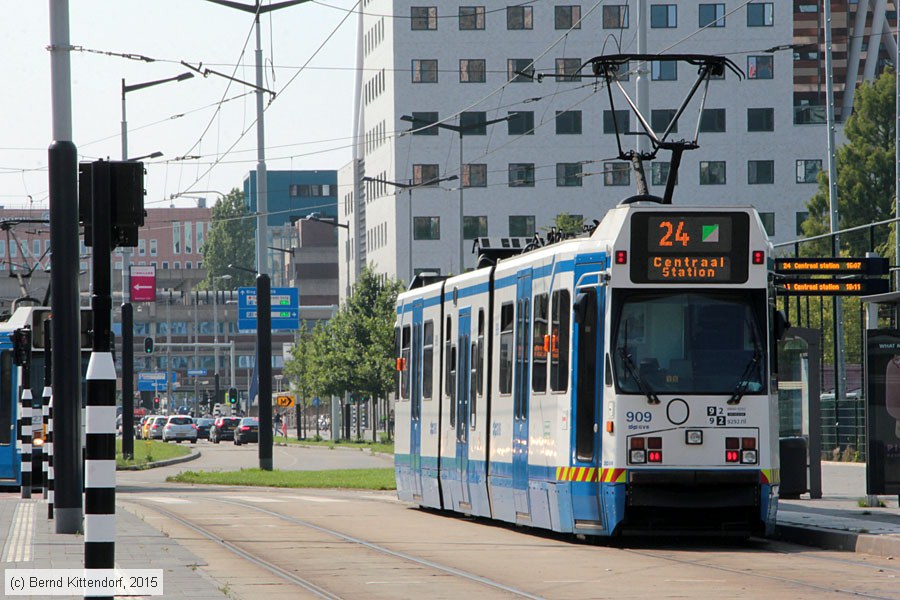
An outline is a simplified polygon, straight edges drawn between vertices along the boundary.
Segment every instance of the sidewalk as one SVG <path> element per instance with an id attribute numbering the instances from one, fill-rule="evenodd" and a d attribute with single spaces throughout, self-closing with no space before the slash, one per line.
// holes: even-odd
<path id="1" fill-rule="evenodd" d="M 779 500 L 777 535 L 782 539 L 795 543 L 822 547 L 827 549 L 853 551 L 889 557 L 900 557 L 900 509 L 897 496 L 878 496 L 880 507 L 859 506 L 865 501 L 865 465 L 857 463 L 822 462 L 823 498 L 814 500 L 808 498 L 797 500 Z"/>
<path id="2" fill-rule="evenodd" d="M 180 598 L 198 600 L 228 598 L 217 583 L 207 577 L 201 569 L 195 568 L 206 565 L 202 560 L 129 512 L 118 508 L 116 516 L 116 567 L 123 569 L 163 569 L 164 596 L 147 596 L 147 598 Z M 30 500 L 21 499 L 17 494 L 1 494 L 0 499 L 0 538 L 4 539 L 0 563 L 0 569 L 79 569 L 83 568 L 84 540 L 83 535 L 55 534 L 55 522 L 47 518 L 47 503 L 36 495 Z M 30 598 L 57 598 L 61 596 L 26 596 Z M 4 593 L 0 583 L 0 596 Z"/>

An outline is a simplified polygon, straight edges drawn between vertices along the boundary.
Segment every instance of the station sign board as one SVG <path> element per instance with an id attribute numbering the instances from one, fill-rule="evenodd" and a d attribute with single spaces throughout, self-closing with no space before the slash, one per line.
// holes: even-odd
<path id="1" fill-rule="evenodd" d="M 784 296 L 861 296 L 885 293 L 889 291 L 889 281 L 885 279 L 866 279 L 862 278 L 826 279 L 799 278 L 780 282 L 778 286 L 778 294 Z"/>
<path id="2" fill-rule="evenodd" d="M 775 272 L 786 276 L 819 275 L 844 275 L 875 276 L 888 274 L 890 265 L 886 258 L 878 257 L 867 257 L 863 258 L 775 258 Z"/>

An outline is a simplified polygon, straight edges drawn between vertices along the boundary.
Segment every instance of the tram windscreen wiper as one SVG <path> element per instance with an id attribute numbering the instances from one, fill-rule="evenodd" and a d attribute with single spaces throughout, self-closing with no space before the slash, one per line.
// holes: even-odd
<path id="1" fill-rule="evenodd" d="M 751 323 L 747 322 L 751 332 L 754 345 L 754 350 L 753 355 L 745 367 L 735 387 L 731 396 L 727 402 L 729 404 L 738 404 L 750 388 L 751 384 L 755 384 L 759 387 L 753 391 L 761 390 L 761 384 L 757 381 L 751 381 L 750 378 L 753 374 L 762 357 L 762 351 L 756 335 L 756 330 L 753 328 Z"/>
<path id="2" fill-rule="evenodd" d="M 660 400 L 641 377 L 635 365 L 627 348 L 628 332 L 628 324 L 626 320 L 625 326 L 624 343 L 618 350 L 625 368 L 628 373 L 636 383 L 640 392 L 648 398 L 648 404 L 659 404 Z"/>

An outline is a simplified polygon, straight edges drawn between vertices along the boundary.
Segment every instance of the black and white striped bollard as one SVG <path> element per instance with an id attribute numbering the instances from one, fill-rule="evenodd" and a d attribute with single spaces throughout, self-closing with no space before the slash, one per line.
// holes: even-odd
<path id="1" fill-rule="evenodd" d="M 23 373 L 20 407 L 21 467 L 21 498 L 26 499 L 31 498 L 32 492 L 32 417 L 31 415 L 32 397 L 31 389 L 23 386 L 28 385 L 23 374 L 28 370 L 24 368 L 19 372 Z"/>

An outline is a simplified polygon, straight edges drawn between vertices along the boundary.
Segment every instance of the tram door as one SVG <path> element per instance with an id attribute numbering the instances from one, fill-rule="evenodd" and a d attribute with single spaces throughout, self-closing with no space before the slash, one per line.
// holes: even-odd
<path id="1" fill-rule="evenodd" d="M 0 483 L 7 485 L 19 485 L 20 465 L 17 449 L 16 439 L 17 435 L 17 404 L 15 378 L 15 370 L 12 359 L 12 352 L 4 349 L 0 354 Z"/>
<path id="2" fill-rule="evenodd" d="M 470 349 L 471 327 L 471 308 L 460 309 L 458 323 L 458 339 L 457 348 L 458 356 L 457 373 L 456 440 L 457 460 L 461 489 L 460 501 L 464 510 L 470 508 L 470 499 L 468 469 L 469 458 L 468 447 L 468 430 L 471 387 L 470 383 L 471 371 L 470 367 L 471 359 Z"/>
<path id="3" fill-rule="evenodd" d="M 414 497 L 422 498 L 421 433 L 422 375 L 423 304 L 423 300 L 415 300 L 413 304 L 413 312 L 411 350 L 411 367 L 409 371 L 410 399 L 410 451 L 411 469 L 414 482 Z"/>
<path id="4" fill-rule="evenodd" d="M 515 318 L 515 340 L 513 396 L 513 483 L 516 513 L 525 516 L 531 515 L 528 493 L 529 410 L 530 352 L 530 320 L 532 288 L 532 268 L 520 270 L 517 277 L 516 311 Z"/>

